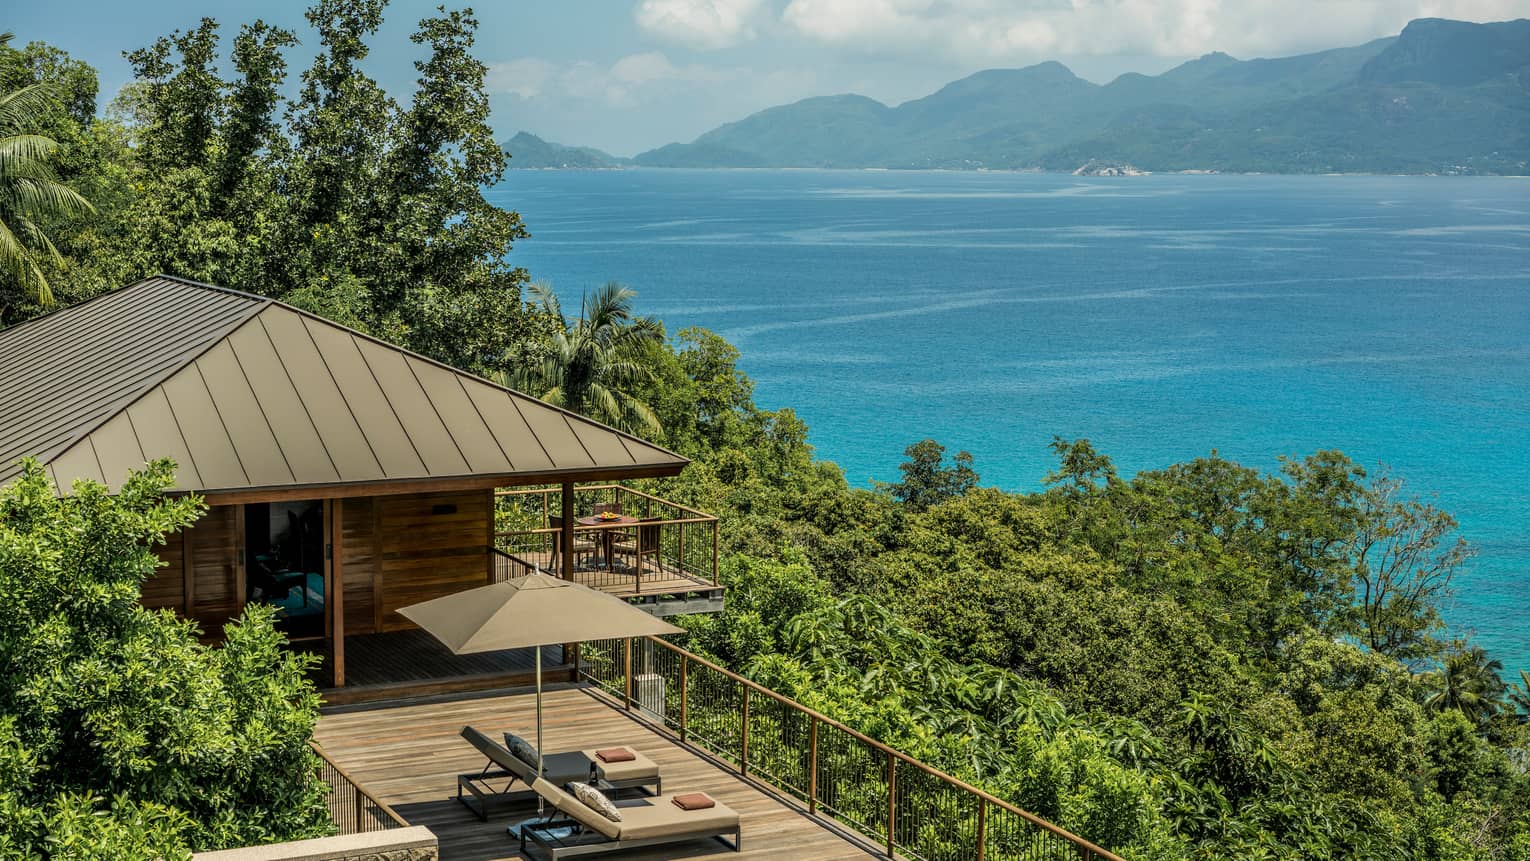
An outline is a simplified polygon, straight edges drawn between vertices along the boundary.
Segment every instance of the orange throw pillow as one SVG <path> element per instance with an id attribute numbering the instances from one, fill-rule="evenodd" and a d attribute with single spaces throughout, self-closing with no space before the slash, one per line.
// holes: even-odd
<path id="1" fill-rule="evenodd" d="M 716 803 L 707 793 L 698 793 L 678 794 L 671 799 L 674 804 L 684 810 L 694 810 L 707 809 L 715 806 Z"/>

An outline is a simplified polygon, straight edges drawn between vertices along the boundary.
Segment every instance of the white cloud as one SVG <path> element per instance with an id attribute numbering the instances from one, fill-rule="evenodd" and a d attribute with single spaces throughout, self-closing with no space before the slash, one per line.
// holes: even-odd
<path id="1" fill-rule="evenodd" d="M 643 0 L 635 7 L 634 15 L 638 24 L 644 31 L 661 40 L 694 48 L 712 50 L 730 47 L 753 37 L 755 19 L 761 8 L 761 0 Z"/>
<path id="2" fill-rule="evenodd" d="M 673 63 L 663 52 L 654 51 L 625 56 L 608 65 L 579 61 L 561 66 L 540 58 L 526 58 L 491 66 L 486 83 L 491 93 L 513 95 L 522 100 L 596 102 L 610 107 L 631 108 L 647 104 L 673 103 L 688 97 L 701 95 L 709 98 L 752 97 L 768 99 L 799 98 L 813 93 L 814 76 L 788 69 L 761 73 L 744 67 Z"/>
<path id="3" fill-rule="evenodd" d="M 789 0 L 780 17 L 788 28 L 819 43 L 871 55 L 898 55 L 941 59 L 967 65 L 1038 60 L 1059 57 L 1122 55 L 1185 57 L 1220 49 L 1241 57 L 1272 56 L 1353 44 L 1398 31 L 1410 18 L 1435 16 L 1487 21 L 1530 15 L 1528 0 L 1177 0 L 805 0 Z"/>

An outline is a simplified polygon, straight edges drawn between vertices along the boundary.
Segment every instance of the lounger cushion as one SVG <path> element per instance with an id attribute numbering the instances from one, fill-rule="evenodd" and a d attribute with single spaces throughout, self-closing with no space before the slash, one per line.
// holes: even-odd
<path id="1" fill-rule="evenodd" d="M 619 825 L 618 838 L 622 840 L 638 840 L 656 838 L 680 838 L 688 835 L 709 836 L 730 832 L 739 826 L 739 814 L 720 802 L 711 808 L 700 810 L 683 810 L 674 804 L 671 796 L 617 801 L 616 805 L 624 818 Z"/>
<path id="2" fill-rule="evenodd" d="M 599 773 L 606 779 L 615 783 L 625 783 L 635 781 L 657 781 L 660 767 L 650 759 L 637 752 L 632 761 L 617 763 L 601 763 L 595 755 L 595 749 L 583 751 L 571 751 L 543 756 L 543 776 L 560 786 L 566 783 L 588 780 L 592 763 L 598 767 Z"/>
<path id="3" fill-rule="evenodd" d="M 530 787 L 561 813 L 578 822 L 585 827 L 610 839 L 618 839 L 620 825 L 604 817 L 544 778 L 537 778 Z"/>
<path id="4" fill-rule="evenodd" d="M 576 799 L 613 822 L 622 822 L 622 815 L 607 796 L 594 786 L 587 783 L 576 782 L 569 785 Z"/>
<path id="5" fill-rule="evenodd" d="M 538 758 L 538 753 L 535 747 L 525 740 L 515 734 L 507 732 L 504 735 L 506 748 L 516 757 L 535 769 Z"/>

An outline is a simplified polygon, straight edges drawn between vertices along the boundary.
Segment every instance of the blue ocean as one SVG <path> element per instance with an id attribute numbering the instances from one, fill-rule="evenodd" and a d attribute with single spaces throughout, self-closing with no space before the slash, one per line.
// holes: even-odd
<path id="1" fill-rule="evenodd" d="M 1503 178 L 1167 176 L 1100 178 L 1008 173 L 632 170 L 605 172 L 513 172 L 491 193 L 496 203 L 520 211 L 533 234 L 510 258 L 568 298 L 613 279 L 639 290 L 639 311 L 662 318 L 672 332 L 694 324 L 720 332 L 739 347 L 762 406 L 791 406 L 808 423 L 819 454 L 840 464 L 853 484 L 895 479 L 905 446 L 926 436 L 973 454 L 984 484 L 1034 491 L 1055 463 L 1047 446 L 1054 435 L 1089 438 L 1127 474 L 1215 452 L 1269 470 L 1281 458 L 1337 447 L 1371 468 L 1386 466 L 1415 492 L 1455 514 L 1477 554 L 1459 580 L 1448 618 L 1457 631 L 1471 631 L 1511 672 L 1530 666 L 1530 182 Z"/>

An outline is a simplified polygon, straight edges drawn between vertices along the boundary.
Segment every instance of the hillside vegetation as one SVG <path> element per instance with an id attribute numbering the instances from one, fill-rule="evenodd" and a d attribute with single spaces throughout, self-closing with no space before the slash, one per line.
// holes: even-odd
<path id="1" fill-rule="evenodd" d="M 1156 76 L 1126 74 L 1102 86 L 1080 79 L 1060 63 L 984 71 L 950 84 L 928 96 L 893 107 L 856 94 L 815 98 L 765 110 L 708 132 L 689 144 L 671 144 L 636 156 L 633 164 L 672 167 L 972 168 L 1072 170 L 1088 162 L 1129 163 L 1143 169 L 1290 172 L 1527 173 L 1530 163 L 1530 19 L 1488 24 L 1422 18 L 1409 23 L 1398 37 L 1301 56 L 1243 61 L 1215 52 Z"/>

